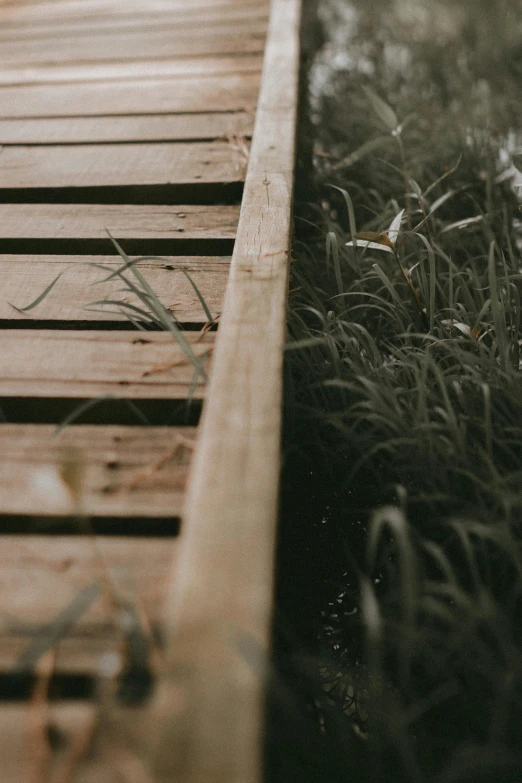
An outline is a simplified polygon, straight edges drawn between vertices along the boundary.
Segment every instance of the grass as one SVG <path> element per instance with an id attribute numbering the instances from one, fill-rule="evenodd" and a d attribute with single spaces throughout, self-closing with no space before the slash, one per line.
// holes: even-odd
<path id="1" fill-rule="evenodd" d="M 348 66 L 331 76 L 330 87 L 316 103 L 316 168 L 320 207 L 308 212 L 294 271 L 287 372 L 286 459 L 278 593 L 280 669 L 287 688 L 287 710 L 305 724 L 310 738 L 301 745 L 286 732 L 270 756 L 273 779 L 467 783 L 521 781 L 522 609 L 522 395 L 520 365 L 520 212 L 509 151 L 521 137 L 516 108 L 520 55 L 513 31 L 522 25 L 522 13 L 509 2 L 438 4 L 385 3 L 353 3 Z"/>
<path id="2" fill-rule="evenodd" d="M 194 386 L 201 375 L 206 382 L 208 376 L 200 360 L 194 353 L 191 346 L 184 336 L 182 328 L 173 312 L 165 306 L 156 294 L 137 265 L 149 261 L 167 261 L 155 256 L 143 256 L 131 259 L 112 235 L 107 231 L 112 244 L 124 263 L 115 270 L 107 264 L 87 262 L 85 264 L 106 273 L 96 284 L 103 284 L 113 281 L 120 283 L 123 287 L 112 292 L 111 298 L 104 297 L 87 303 L 83 306 L 87 311 L 124 315 L 137 330 L 156 329 L 169 332 L 192 364 L 195 371 Z M 63 274 L 68 271 L 69 267 L 60 272 L 32 302 L 22 308 L 12 305 L 17 310 L 23 313 L 31 311 L 45 300 Z M 214 324 L 214 319 L 205 300 L 194 281 L 185 269 L 180 268 L 192 287 L 202 307 L 209 325 Z M 140 304 L 133 303 L 114 294 L 128 294 Z"/>
<path id="3" fill-rule="evenodd" d="M 110 294 L 86 303 L 81 307 L 87 311 L 122 316 L 136 329 L 141 331 L 156 330 L 169 332 L 195 370 L 194 371 L 187 397 L 187 407 L 191 406 L 195 389 L 200 378 L 205 382 L 209 379 L 205 367 L 206 353 L 197 357 L 185 335 L 183 327 L 172 310 L 166 307 L 152 288 L 146 277 L 138 266 L 150 261 L 159 261 L 166 264 L 167 259 L 151 256 L 142 256 L 131 259 L 110 232 L 106 231 L 117 253 L 121 258 L 123 263 L 116 269 L 109 265 L 100 263 L 86 262 L 82 265 L 95 268 L 103 274 L 93 285 L 120 284 L 120 288 L 112 289 Z M 148 420 L 137 404 L 127 400 L 120 400 L 111 393 L 90 399 L 74 408 L 58 425 L 55 434 L 59 434 L 66 426 L 80 419 L 99 404 L 109 401 L 117 401 L 129 410 L 132 418 L 144 424 L 149 424 Z M 28 304 L 22 307 L 10 303 L 11 307 L 21 313 L 27 313 L 36 308 L 49 296 L 62 276 L 79 265 L 72 265 L 64 269 L 50 281 L 48 285 Z M 200 304 L 206 320 L 202 333 L 216 325 L 217 319 L 212 315 L 205 299 L 191 276 L 183 267 L 178 267 L 189 282 Z M 170 270 L 176 268 L 169 263 Z"/>

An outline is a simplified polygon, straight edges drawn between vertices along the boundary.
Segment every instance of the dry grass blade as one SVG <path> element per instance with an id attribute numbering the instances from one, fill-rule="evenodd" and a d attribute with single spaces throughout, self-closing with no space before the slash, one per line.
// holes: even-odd
<path id="1" fill-rule="evenodd" d="M 181 436 L 177 436 L 175 445 L 166 451 L 157 458 L 154 462 L 147 466 L 138 470 L 126 481 L 121 483 L 118 487 L 118 491 L 131 491 L 150 479 L 156 473 L 162 469 L 182 448 L 193 450 L 195 446 L 194 442 Z"/>

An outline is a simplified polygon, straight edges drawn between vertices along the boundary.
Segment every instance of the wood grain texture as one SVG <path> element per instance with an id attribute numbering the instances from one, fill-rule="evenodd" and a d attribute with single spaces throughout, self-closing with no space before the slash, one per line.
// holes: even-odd
<path id="1" fill-rule="evenodd" d="M 91 63 L 76 65 L 54 63 L 47 65 L 5 68 L 0 69 L 0 86 L 40 84 L 116 81 L 121 80 L 163 79 L 182 78 L 182 79 L 248 73 L 259 73 L 262 66 L 262 57 L 257 54 L 246 55 L 203 57 L 191 57 L 157 60 L 144 59 L 140 61 L 101 63 Z"/>
<path id="2" fill-rule="evenodd" d="M 5 652 L 9 649 L 26 646 L 71 603 L 80 590 L 98 582 L 101 589 L 81 614 L 67 636 L 69 655 L 75 643 L 78 648 L 82 639 L 98 642 L 98 648 L 102 650 L 105 639 L 113 652 L 123 636 L 117 611 L 124 602 L 136 606 L 145 616 L 147 629 L 159 630 L 161 623 L 160 608 L 168 575 L 169 560 L 177 550 L 176 540 L 160 538 L 80 535 L 76 536 L 13 535 L 3 537 L 0 555 L 0 600 L 2 607 L 0 628 L 0 665 L 3 670 L 13 668 L 15 660 L 8 661 Z M 77 673 L 82 670 L 72 658 L 68 661 L 64 654 L 61 669 Z M 91 661 L 91 673 L 95 673 L 96 659 Z"/>
<path id="3" fill-rule="evenodd" d="M 143 715 L 138 706 L 123 707 L 108 703 L 113 689 L 111 682 L 104 682 L 100 690 L 104 699 L 101 705 L 83 700 L 39 702 L 28 704 L 0 704 L 0 752 L 2 759 L 2 783 L 30 783 L 44 781 L 48 783 L 155 783 L 149 771 L 136 751 L 137 741 L 143 733 Z M 48 745 L 44 742 L 46 726 L 57 741 Z"/>
<path id="4" fill-rule="evenodd" d="M 74 516 L 78 511 L 91 517 L 179 517 L 192 453 L 190 445 L 195 440 L 195 429 L 188 427 L 150 427 L 71 425 L 56 435 L 54 426 L 2 424 L 0 428 L 0 515 L 33 516 Z M 76 466 L 79 496 L 75 497 L 63 477 L 68 465 Z M 11 537 L 5 537 L 0 548 L 0 582 L 5 583 L 4 567 Z M 50 538 L 48 550 L 52 550 L 53 544 Z M 26 611 L 34 611 L 28 603 Z M 18 600 L 24 601 L 22 593 Z"/>
<path id="5" fill-rule="evenodd" d="M 101 19 L 108 18 L 116 19 L 133 15 L 150 17 L 152 15 L 176 12 L 182 17 L 198 15 L 218 11 L 226 18 L 227 14 L 239 8 L 243 9 L 262 6 L 268 9 L 270 0 L 192 0 L 189 7 L 185 0 L 153 0 L 147 3 L 146 11 L 141 0 L 132 0 L 123 5 L 115 0 L 108 2 L 104 0 L 85 0 L 81 3 L 74 2 L 64 2 L 58 3 L 46 0 L 35 3 L 22 3 L 17 0 L 2 0 L 1 5 L 3 18 L 7 24 L 33 23 L 42 23 L 46 24 L 50 21 Z"/>
<path id="6" fill-rule="evenodd" d="M 16 321 L 34 320 L 34 324 L 58 322 L 68 326 L 77 322 L 86 322 L 92 325 L 116 322 L 128 325 L 128 320 L 123 311 L 114 314 L 115 307 L 107 308 L 107 313 L 93 312 L 84 306 L 93 299 L 104 298 L 141 305 L 137 297 L 121 293 L 121 281 L 99 282 L 110 273 L 90 265 L 102 264 L 114 271 L 122 265 L 114 256 L 32 256 L 0 255 L 0 277 L 3 281 L 0 303 L 0 320 L 16 327 Z M 224 257 L 186 257 L 180 256 L 145 262 L 136 265 L 166 307 L 184 324 L 205 324 L 208 319 L 194 289 L 182 270 L 187 272 L 199 290 L 214 318 L 221 312 L 228 275 L 230 258 Z M 27 312 L 20 312 L 10 305 L 22 307 L 35 300 L 61 272 L 61 277 L 47 297 L 35 308 Z"/>
<path id="7" fill-rule="evenodd" d="M 244 152 L 226 142 L 177 144 L 175 148 L 168 144 L 129 144 L 57 146 L 45 147 L 0 147 L 0 189 L 107 187 L 117 187 L 206 183 L 231 183 L 243 180 L 246 163 Z"/>
<path id="8" fill-rule="evenodd" d="M 163 141 L 202 141 L 230 137 L 250 137 L 253 129 L 253 115 L 242 111 L 230 113 L 115 116 L 16 119 L 0 120 L 0 145 L 69 144 Z"/>
<path id="9" fill-rule="evenodd" d="M 255 73 L 234 75 L 202 76 L 179 79 L 142 79 L 130 81 L 120 81 L 68 84 L 53 84 L 26 86 L 0 87 L 0 118 L 29 117 L 78 116 L 173 113 L 228 111 L 250 111 L 255 107 L 259 86 L 259 76 Z"/>
<path id="10" fill-rule="evenodd" d="M 91 36 L 106 32 L 116 35 L 122 32 L 131 31 L 149 32 L 159 29 L 174 32 L 181 30 L 192 32 L 201 27 L 214 30 L 224 26 L 230 28 L 231 23 L 247 31 L 252 23 L 267 22 L 268 5 L 261 3 L 257 5 L 239 5 L 220 8 L 201 8 L 196 14 L 191 8 L 168 10 L 152 13 L 122 14 L 110 16 L 96 16 L 76 18 L 72 16 L 60 19 L 55 19 L 50 23 L 42 20 L 36 24 L 5 21 L 0 30 L 0 41 L 19 40 L 26 41 L 44 38 L 51 40 L 57 37 L 86 35 Z"/>
<path id="11" fill-rule="evenodd" d="M 216 783 L 226 780 L 248 783 L 262 780 L 264 669 L 269 646 L 279 473 L 283 350 L 290 241 L 298 84 L 300 0 L 273 0 L 259 104 L 239 225 L 211 379 L 187 495 L 179 570 L 173 579 L 166 609 L 169 673 L 158 692 L 153 736 L 158 737 L 156 759 L 157 781 Z"/>
<path id="12" fill-rule="evenodd" d="M 196 239 L 233 239 L 236 233 L 240 207 L 233 205 L 176 205 L 62 204 L 7 204 L 0 204 L 0 240 L 13 239 L 78 239 L 82 240 L 107 239 L 107 228 L 116 239 L 123 241 L 138 239 L 173 239 L 181 237 Z M 113 247 L 108 244 L 107 251 Z"/>
<path id="13" fill-rule="evenodd" d="M 187 399 L 194 376 L 194 367 L 170 334 L 161 332 L 152 333 L 88 331 L 20 330 L 4 330 L 1 337 L 2 347 L 0 354 L 0 397 L 53 398 L 87 398 L 110 394 L 123 399 Z M 187 339 L 191 344 L 196 355 L 206 362 L 213 349 L 214 335 L 208 334 L 202 338 L 196 333 L 187 333 Z M 200 377 L 194 390 L 194 399 L 202 399 L 205 391 L 205 381 Z"/>
<path id="14" fill-rule="evenodd" d="M 184 10 L 177 9 L 148 13 L 124 13 L 109 15 L 99 15 L 79 17 L 71 16 L 48 20 L 21 21 L 8 20 L 0 33 L 0 40 L 33 40 L 44 37 L 51 39 L 57 37 L 91 35 L 108 32 L 117 35 L 122 32 L 165 30 L 187 30 L 192 31 L 197 28 L 199 22 L 206 28 L 229 27 L 233 24 L 246 28 L 261 21 L 267 21 L 267 7 L 263 4 L 230 6 L 219 9 L 202 7 L 196 15 L 189 6 Z"/>
<path id="15" fill-rule="evenodd" d="M 41 713 L 28 705 L 15 703 L 0 705 L 0 752 L 2 760 L 2 783 L 24 783 L 35 779 L 39 765 L 37 756 L 38 742 L 34 740 L 38 732 L 38 721 L 41 717 Z M 63 741 L 52 753 L 49 772 L 50 776 L 49 783 L 62 783 L 77 750 L 81 745 L 83 739 L 91 735 L 98 723 L 96 706 L 85 702 L 60 702 L 51 706 L 44 714 Z M 97 783 L 114 783 L 114 778 L 102 769 L 97 772 Z M 89 783 L 85 778 L 75 778 L 75 783 Z M 77 765 L 73 764 L 74 771 L 78 772 Z"/>
<path id="16" fill-rule="evenodd" d="M 147 58 L 151 59 L 181 57 L 255 53 L 262 53 L 264 48 L 265 26 L 263 22 L 248 28 L 247 32 L 235 29 L 232 23 L 228 29 L 222 28 L 216 32 L 203 30 L 185 33 L 147 32 L 125 32 L 116 36 L 109 34 L 101 34 L 91 39 L 74 37 L 59 39 L 51 43 L 41 39 L 29 42 L 12 41 L 2 42 L 2 65 L 41 64 L 57 62 L 66 63 L 133 60 Z"/>

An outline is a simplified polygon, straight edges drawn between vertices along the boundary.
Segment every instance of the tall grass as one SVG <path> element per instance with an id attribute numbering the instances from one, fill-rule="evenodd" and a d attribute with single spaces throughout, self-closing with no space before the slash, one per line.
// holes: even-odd
<path id="1" fill-rule="evenodd" d="M 451 783 L 522 780 L 522 634 L 522 548 L 522 395 L 520 365 L 520 311 L 521 273 L 519 213 L 509 146 L 516 138 L 517 46 L 512 27 L 522 25 L 522 12 L 503 0 L 482 4 L 411 4 L 387 3 L 354 3 L 348 63 L 317 106 L 317 169 L 321 208 L 312 219 L 320 228 L 305 235 L 295 263 L 287 370 L 286 465 L 278 600 L 284 623 L 293 627 L 296 638 L 281 640 L 281 667 L 306 693 L 301 713 L 317 728 L 316 744 L 298 749 L 291 740 L 273 756 L 274 777 L 299 774 L 301 779 Z M 503 95 L 497 94 L 500 67 L 504 83 Z M 493 41 L 483 15 L 495 26 Z"/>

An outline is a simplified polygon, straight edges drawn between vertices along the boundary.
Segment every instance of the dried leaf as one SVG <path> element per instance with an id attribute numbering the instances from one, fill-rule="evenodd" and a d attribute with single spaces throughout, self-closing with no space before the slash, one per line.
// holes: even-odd
<path id="1" fill-rule="evenodd" d="M 393 253 L 393 246 L 390 244 L 392 243 L 384 244 L 380 242 L 371 241 L 364 239 L 359 238 L 355 240 L 355 243 L 352 241 L 347 242 L 345 246 L 353 246 L 370 249 L 381 250 L 386 252 Z"/>
<path id="2" fill-rule="evenodd" d="M 466 324 L 450 319 L 445 319 L 440 322 L 445 326 L 456 329 L 466 336 L 478 339 L 482 333 L 481 327 L 472 328 Z"/>
<path id="3" fill-rule="evenodd" d="M 355 235 L 357 239 L 365 240 L 373 242 L 384 245 L 389 247 L 393 247 L 393 243 L 391 242 L 390 238 L 386 232 L 359 232 Z"/>
<path id="4" fill-rule="evenodd" d="M 177 360 L 170 362 L 158 363 L 148 370 L 142 373 L 142 377 L 147 377 L 153 374 L 164 372 L 191 361 L 191 358 L 185 356 Z M 206 357 L 213 351 L 212 345 L 200 353 L 194 354 L 198 360 Z"/>
<path id="5" fill-rule="evenodd" d="M 173 447 L 162 453 L 155 461 L 143 468 L 137 469 L 129 479 L 121 484 L 118 488 L 119 491 L 132 491 L 151 478 L 167 464 L 178 452 L 182 448 L 193 450 L 196 442 L 178 435 Z"/>
<path id="6" fill-rule="evenodd" d="M 390 242 L 395 246 L 397 239 L 400 229 L 404 212 L 403 208 L 395 217 L 390 225 L 388 231 L 388 235 Z"/>

